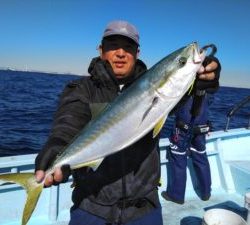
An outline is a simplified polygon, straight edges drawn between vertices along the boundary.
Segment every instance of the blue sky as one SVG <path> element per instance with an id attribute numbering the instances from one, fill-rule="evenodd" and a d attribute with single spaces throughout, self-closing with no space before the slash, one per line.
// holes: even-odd
<path id="1" fill-rule="evenodd" d="M 24 70 L 33 70 L 64 73 L 87 74 L 87 69 L 91 59 L 99 54 L 96 48 L 100 42 L 103 31 L 108 22 L 118 19 L 126 20 L 134 24 L 140 32 L 141 48 L 140 58 L 150 67 L 172 51 L 196 40 L 201 46 L 211 43 L 216 44 L 218 49 L 217 56 L 222 63 L 221 85 L 250 88 L 250 0 L 212 0 L 208 1 L 194 0 L 147 0 L 143 1 L 128 0 L 124 1 L 102 0 L 0 0 L 0 25 L 1 29 L 0 40 L 0 67 L 7 67 Z"/>

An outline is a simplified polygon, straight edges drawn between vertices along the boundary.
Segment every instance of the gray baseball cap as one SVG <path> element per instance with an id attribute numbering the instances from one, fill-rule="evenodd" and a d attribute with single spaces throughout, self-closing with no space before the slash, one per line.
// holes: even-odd
<path id="1" fill-rule="evenodd" d="M 104 31 L 103 38 L 106 37 L 114 35 L 121 35 L 127 37 L 131 39 L 139 45 L 139 34 L 136 28 L 136 27 L 126 21 L 118 20 L 117 21 L 113 21 L 108 24 Z"/>

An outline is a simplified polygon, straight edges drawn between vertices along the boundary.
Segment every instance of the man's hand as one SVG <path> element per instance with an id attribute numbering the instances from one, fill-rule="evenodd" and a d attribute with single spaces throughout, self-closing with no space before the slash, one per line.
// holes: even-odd
<path id="1" fill-rule="evenodd" d="M 49 187 L 54 184 L 56 184 L 60 183 L 64 181 L 64 176 L 62 171 L 61 168 L 56 168 L 54 174 L 50 175 L 47 176 L 44 182 L 44 186 Z M 45 172 L 42 170 L 37 170 L 35 173 L 35 175 L 37 182 L 42 182 L 45 177 Z"/>
<path id="2" fill-rule="evenodd" d="M 205 66 L 201 66 L 201 67 L 198 72 L 197 75 L 200 80 L 214 80 L 216 76 L 215 73 L 215 72 L 217 69 L 219 65 L 218 64 L 216 61 L 213 60 L 210 62 Z"/>
<path id="3" fill-rule="evenodd" d="M 60 183 L 66 182 L 71 174 L 70 166 L 68 165 L 64 165 L 60 167 L 62 168 L 55 168 L 55 169 L 54 173 L 49 175 L 45 175 L 45 171 L 49 168 L 56 158 L 60 153 L 60 149 L 62 149 L 63 148 L 57 146 L 54 148 L 45 148 L 41 151 L 40 151 L 35 160 L 35 177 L 37 182 L 43 182 L 44 178 L 45 179 L 44 184 L 44 186 L 48 187 L 52 185 L 57 185 Z"/>

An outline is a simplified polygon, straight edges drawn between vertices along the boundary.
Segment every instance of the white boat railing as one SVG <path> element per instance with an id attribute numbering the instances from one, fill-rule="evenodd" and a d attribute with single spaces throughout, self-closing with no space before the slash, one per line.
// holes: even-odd
<path id="1" fill-rule="evenodd" d="M 221 187 L 229 193 L 238 192 L 243 195 L 248 191 L 249 193 L 250 183 L 250 130 L 243 128 L 228 130 L 227 132 L 223 131 L 212 132 L 207 138 L 207 152 L 212 172 L 213 180 L 212 189 L 214 190 Z M 36 209 L 33 214 L 29 224 L 67 224 L 69 217 L 69 209 L 72 205 L 71 198 L 71 194 L 72 190 L 70 186 L 72 182 L 71 179 L 69 182 L 48 188 L 45 188 L 40 198 Z M 17 185 L 8 183 L 3 185 L 0 184 L 0 225 L 7 224 L 11 221 L 17 221 L 10 224 L 20 224 L 20 220 L 22 216 L 22 211 L 26 196 L 25 191 Z M 37 154 L 31 154 L 27 155 L 12 156 L 4 157 L 0 157 L 0 173 L 19 172 L 27 172 L 34 171 L 34 161 Z M 166 190 L 167 175 L 166 168 L 167 164 L 166 153 L 167 146 L 169 143 L 168 139 L 160 139 L 160 148 L 162 184 L 158 191 Z M 187 192 L 192 192 L 193 190 L 191 179 L 189 176 L 187 184 Z M 247 176 L 247 178 L 242 179 L 242 176 Z M 41 223 L 36 223 L 38 219 Z M 237 180 L 238 184 L 235 185 Z"/>

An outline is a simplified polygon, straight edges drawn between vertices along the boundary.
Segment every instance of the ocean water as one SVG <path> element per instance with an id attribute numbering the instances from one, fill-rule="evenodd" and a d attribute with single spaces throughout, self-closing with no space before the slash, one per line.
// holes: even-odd
<path id="1" fill-rule="evenodd" d="M 53 120 L 53 116 L 57 106 L 59 96 L 65 85 L 70 81 L 79 78 L 79 76 L 71 75 L 52 74 L 32 72 L 25 72 L 5 70 L 0 70 L 0 156 L 27 154 L 39 152 L 48 137 Z M 217 93 L 213 97 L 213 103 L 210 109 L 210 119 L 213 125 L 213 130 L 220 130 L 225 128 L 227 112 L 236 104 L 246 97 L 250 95 L 250 89 L 225 87 L 221 87 Z M 246 127 L 248 123 L 250 108 L 250 103 L 236 113 L 236 116 L 231 119 L 230 128 Z M 169 117 L 161 133 L 162 137 L 167 137 L 172 125 L 173 118 Z"/>

